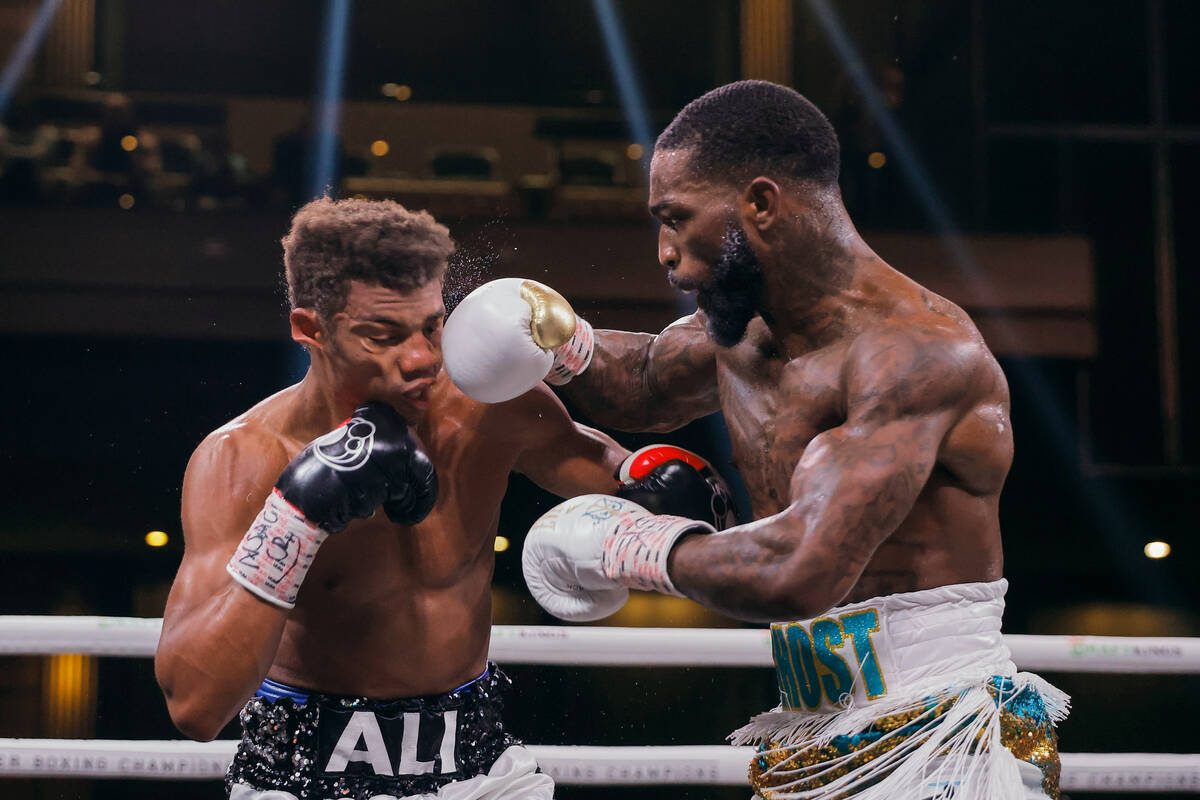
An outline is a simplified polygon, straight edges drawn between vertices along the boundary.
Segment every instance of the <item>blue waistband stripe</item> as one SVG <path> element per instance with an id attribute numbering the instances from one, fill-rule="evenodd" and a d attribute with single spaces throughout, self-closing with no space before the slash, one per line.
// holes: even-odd
<path id="1" fill-rule="evenodd" d="M 487 677 L 490 673 L 491 664 L 489 663 L 480 675 L 475 678 L 452 690 L 450 693 L 458 692 L 467 689 L 475 683 Z"/>
<path id="2" fill-rule="evenodd" d="M 288 698 L 301 705 L 309 700 L 311 693 L 265 678 L 255 695 L 275 702 L 283 698 Z M 448 694 L 465 690 L 489 675 L 491 665 L 489 664 L 480 675 L 447 693 Z"/>
<path id="3" fill-rule="evenodd" d="M 266 678 L 254 695 L 276 702 L 285 697 L 291 699 L 298 704 L 303 704 L 307 702 L 310 695 L 295 688 Z"/>

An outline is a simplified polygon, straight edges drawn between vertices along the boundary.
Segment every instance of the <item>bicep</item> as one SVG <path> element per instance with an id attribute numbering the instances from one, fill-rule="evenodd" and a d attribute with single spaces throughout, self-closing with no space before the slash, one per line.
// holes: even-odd
<path id="1" fill-rule="evenodd" d="M 784 515 L 789 525 L 803 537 L 791 557 L 811 569 L 817 570 L 831 584 L 826 593 L 836 603 L 854 586 L 878 546 L 893 533 L 910 514 L 936 463 L 940 439 L 944 435 L 946 422 L 942 414 L 907 415 L 872 424 L 845 424 L 820 434 L 809 443 L 791 478 L 790 504 Z"/>
<path id="2" fill-rule="evenodd" d="M 155 675 L 165 695 L 173 721 L 190 737 L 211 739 L 254 691 L 275 657 L 287 618 L 287 611 L 254 595 L 229 577 L 224 568 L 247 530 L 251 526 L 279 470 L 288 459 L 281 445 L 269 437 L 248 435 L 239 443 L 207 440 L 194 455 L 185 475 L 183 497 L 184 557 L 169 596 L 155 658 Z"/>
<path id="3" fill-rule="evenodd" d="M 227 585 L 229 581 L 225 565 L 262 507 L 277 472 L 271 453 L 260 450 L 246 458 L 237 445 L 226 440 L 204 443 L 191 458 L 184 476 L 181 515 L 184 540 L 184 554 L 170 592 L 164 617 L 166 626 L 176 617 L 185 616 Z"/>
<path id="4" fill-rule="evenodd" d="M 936 464 L 942 440 L 957 414 L 959 390 L 951 379 L 929 380 L 920 371 L 874 369 L 847 376 L 847 414 L 845 422 L 810 439 L 791 475 L 788 506 L 776 515 L 714 535 L 689 537 L 672 551 L 672 576 L 681 589 L 698 599 L 746 619 L 769 620 L 815 616 L 839 604 L 854 587 L 879 545 L 907 519 Z"/>
<path id="5" fill-rule="evenodd" d="M 802 515 L 818 514 L 826 520 L 837 510 L 843 514 L 840 528 L 848 531 L 861 528 L 862 523 L 871 523 L 871 527 L 893 527 L 901 521 L 927 479 L 936 460 L 936 426 L 931 420 L 897 420 L 868 430 L 847 426 L 835 428 L 813 439 L 793 473 L 790 490 L 792 505 Z"/>
<path id="6" fill-rule="evenodd" d="M 649 354 L 647 378 L 651 395 L 661 401 L 675 405 L 688 418 L 683 422 L 720 410 L 716 366 L 716 346 L 706 331 L 706 319 L 701 311 L 679 320 L 665 329 L 657 336 Z"/>
<path id="7" fill-rule="evenodd" d="M 565 394 L 589 416 L 600 423 L 617 429 L 635 431 L 668 431 L 676 429 L 697 418 L 719 410 L 716 376 L 716 345 L 708 338 L 703 315 L 699 313 L 680 319 L 656 335 L 608 330 L 595 331 L 596 350 L 588 370 L 566 386 Z"/>
<path id="8" fill-rule="evenodd" d="M 974 370 L 979 362 L 978 344 L 943 336 L 921 329 L 904 329 L 859 338 L 849 356 L 845 376 L 847 414 L 845 423 L 815 437 L 808 445 L 792 477 L 790 514 L 805 533 L 804 552 L 811 561 L 838 575 L 837 601 L 853 586 L 877 548 L 909 517 L 937 462 L 944 438 L 978 388 Z"/>

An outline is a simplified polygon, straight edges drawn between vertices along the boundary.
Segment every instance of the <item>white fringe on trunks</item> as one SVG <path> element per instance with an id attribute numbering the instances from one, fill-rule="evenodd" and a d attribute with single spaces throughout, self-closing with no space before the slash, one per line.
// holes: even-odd
<path id="1" fill-rule="evenodd" d="M 849 635 L 836 646 L 850 670 L 852 689 L 833 700 L 826 689 L 815 709 L 789 709 L 787 695 L 777 709 L 758 715 L 729 737 L 732 745 L 761 744 L 767 763 L 778 762 L 763 774 L 762 794 L 771 798 L 831 798 L 847 794 L 858 800 L 895 800 L 899 798 L 969 798 L 973 800 L 1021 800 L 1028 795 L 1020 776 L 1021 764 L 1001 743 L 1001 709 L 1027 688 L 1039 693 L 1049 720 L 1056 724 L 1068 715 L 1069 697 L 1033 673 L 1017 673 L 999 632 L 1007 580 L 988 583 L 960 584 L 878 598 L 832 610 L 819 619 L 836 621 L 840 629 L 844 618 L 871 609 L 878 615 L 878 628 L 869 637 L 879 673 L 887 683 L 885 693 L 869 698 L 864 683 L 865 647 L 851 647 Z M 917 716 L 864 747 L 804 766 L 816 750 L 831 744 L 836 737 L 861 734 L 880 718 L 907 713 Z M 797 623 L 811 639 L 813 620 L 772 625 L 776 637 Z M 996 675 L 1012 680 L 998 705 L 992 680 Z M 951 705 L 939 715 L 936 706 L 947 701 Z"/>

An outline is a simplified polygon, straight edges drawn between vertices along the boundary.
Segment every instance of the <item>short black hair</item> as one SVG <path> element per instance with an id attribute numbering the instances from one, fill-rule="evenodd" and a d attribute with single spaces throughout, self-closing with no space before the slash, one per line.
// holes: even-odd
<path id="1" fill-rule="evenodd" d="M 680 111 L 656 141 L 656 150 L 684 150 L 690 152 L 690 169 L 708 178 L 744 182 L 758 176 L 787 177 L 814 182 L 822 186 L 836 186 L 839 172 L 840 150 L 835 131 L 823 113 L 811 102 L 791 88 L 760 80 L 745 80 L 721 86 L 692 101 Z"/>

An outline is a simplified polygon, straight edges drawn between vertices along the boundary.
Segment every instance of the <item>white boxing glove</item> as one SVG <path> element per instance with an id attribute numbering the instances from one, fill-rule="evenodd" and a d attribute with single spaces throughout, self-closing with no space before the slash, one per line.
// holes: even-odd
<path id="1" fill-rule="evenodd" d="M 480 402 L 493 403 L 506 401 L 523 394 L 544 379 L 557 385 L 565 383 L 588 367 L 594 347 L 593 333 L 590 324 L 577 316 L 567 301 L 553 289 L 535 281 L 518 278 L 503 278 L 483 285 L 464 298 L 445 323 L 442 338 L 444 364 L 451 380 L 467 395 Z"/>
<path id="2" fill-rule="evenodd" d="M 615 613 L 625 603 L 630 588 L 680 596 L 665 569 L 671 548 L 679 537 L 688 532 L 713 533 L 716 529 L 706 522 L 669 515 L 655 515 L 632 501 L 605 495 L 581 495 L 556 506 L 537 520 L 526 537 L 522 557 L 522 570 L 531 594 L 543 608 L 560 619 L 579 622 L 597 620 Z"/>

